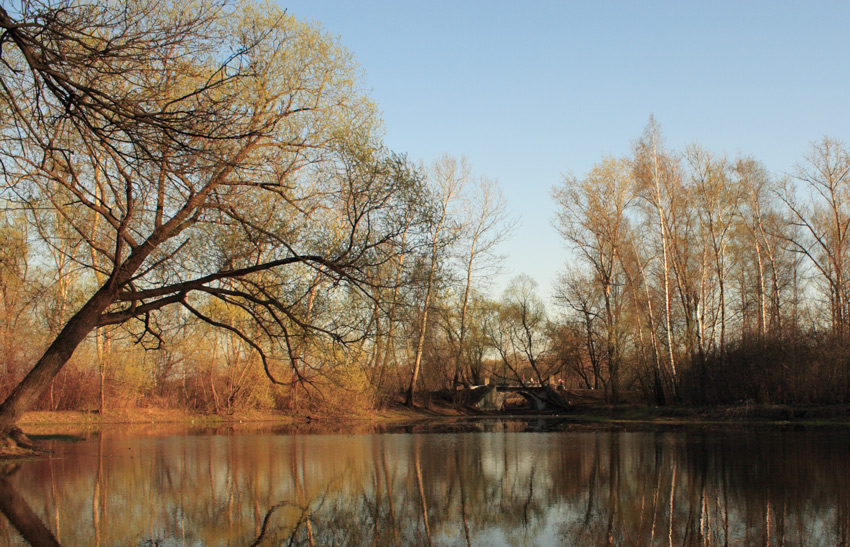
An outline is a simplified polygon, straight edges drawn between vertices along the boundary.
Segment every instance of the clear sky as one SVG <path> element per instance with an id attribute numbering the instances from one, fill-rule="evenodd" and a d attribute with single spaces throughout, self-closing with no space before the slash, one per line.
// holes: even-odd
<path id="1" fill-rule="evenodd" d="M 551 1 L 432 1 L 374 0 L 365 1 L 278 0 L 294 17 L 318 22 L 352 52 L 366 73 L 366 83 L 384 116 L 387 146 L 416 160 L 430 161 L 445 153 L 468 158 L 475 174 L 497 179 L 512 211 L 522 224 L 511 240 L 502 246 L 505 272 L 493 287 L 499 290 L 511 276 L 526 272 L 540 283 L 540 296 L 548 297 L 557 273 L 570 256 L 551 224 L 555 213 L 549 190 L 568 172 L 582 177 L 603 155 L 627 155 L 652 114 L 659 121 L 667 145 L 677 150 L 695 142 L 716 153 L 753 155 L 778 177 L 790 171 L 812 141 L 828 136 L 850 141 L 850 2 L 786 1 Z"/>

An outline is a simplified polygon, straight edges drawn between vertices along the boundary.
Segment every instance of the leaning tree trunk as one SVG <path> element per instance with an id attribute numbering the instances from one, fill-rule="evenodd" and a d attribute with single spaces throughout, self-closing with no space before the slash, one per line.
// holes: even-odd
<path id="1" fill-rule="evenodd" d="M 191 198 L 183 209 L 153 231 L 142 244 L 135 246 L 119 266 L 117 262 L 112 275 L 68 321 L 35 365 L 0 406 L 0 442 L 8 441 L 12 432 L 20 433 L 15 424 L 27 410 L 32 407 L 38 398 L 65 365 L 81 342 L 97 327 L 105 310 L 117 300 L 120 288 L 130 279 L 154 250 L 185 228 L 192 215 L 199 208 L 212 190 L 213 185 L 209 184 Z M 225 176 L 229 172 L 226 168 L 220 176 Z M 119 243 L 123 236 L 119 230 Z M 120 253 L 116 251 L 116 260 Z"/>
<path id="2" fill-rule="evenodd" d="M 78 346 L 95 327 L 103 311 L 114 301 L 114 290 L 108 287 L 102 287 L 68 322 L 32 369 L 0 406 L 0 439 L 7 439 L 15 429 L 17 422 L 24 412 L 31 408 L 68 360 Z"/>

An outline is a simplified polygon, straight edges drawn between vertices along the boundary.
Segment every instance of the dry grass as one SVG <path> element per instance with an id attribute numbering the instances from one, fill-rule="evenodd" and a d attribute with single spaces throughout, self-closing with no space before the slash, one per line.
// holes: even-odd
<path id="1" fill-rule="evenodd" d="M 26 413 L 18 424 L 25 432 L 32 434 L 78 433 L 90 430 L 121 425 L 150 427 L 155 425 L 158 430 L 166 426 L 182 428 L 188 426 L 225 425 L 235 423 L 266 423 L 283 424 L 296 423 L 298 419 L 278 412 L 249 410 L 242 413 L 227 416 L 199 414 L 179 409 L 137 408 L 111 409 L 102 415 L 96 412 L 76 411 L 34 411 Z"/>
<path id="2" fill-rule="evenodd" d="M 412 421 L 423 417 L 424 412 L 400 407 L 391 407 L 367 412 L 342 414 L 338 412 L 320 413 L 285 413 L 280 411 L 251 409 L 227 415 L 203 414 L 180 409 L 132 408 L 109 410 L 102 415 L 96 412 L 78 411 L 34 411 L 26 413 L 18 424 L 27 434 L 44 435 L 60 434 L 83 435 L 94 430 L 117 430 L 117 426 L 136 435 L 145 433 L 158 434 L 179 431 L 197 427 L 236 427 L 243 428 L 311 425 L 320 428 L 335 426 L 351 428 L 360 426 L 365 427 L 381 424 Z"/>

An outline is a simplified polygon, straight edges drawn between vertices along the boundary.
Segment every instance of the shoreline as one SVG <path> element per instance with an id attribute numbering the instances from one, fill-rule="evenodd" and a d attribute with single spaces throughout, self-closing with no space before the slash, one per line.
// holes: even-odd
<path id="1" fill-rule="evenodd" d="M 89 411 L 31 411 L 24 414 L 17 424 L 25 434 L 35 436 L 72 431 L 87 432 L 105 429 L 112 430 L 121 427 L 136 430 L 147 428 L 162 430 L 217 428 L 298 428 L 335 429 L 366 428 L 379 424 L 414 422 L 428 418 L 429 414 L 407 409 L 397 409 L 377 410 L 371 413 L 351 415 L 289 413 L 281 411 L 261 410 L 250 410 L 228 414 L 209 414 L 195 413 L 184 410 L 149 408 L 110 409 L 103 414 Z"/>
<path id="2" fill-rule="evenodd" d="M 443 420 L 527 418 L 531 417 L 567 419 L 582 423 L 640 423 L 664 425 L 737 424 L 784 424 L 850 426 L 850 405 L 776 405 L 743 403 L 738 405 L 697 407 L 678 406 L 610 405 L 601 404 L 579 405 L 567 410 L 555 411 L 531 411 L 519 408 L 511 412 L 485 412 L 444 406 L 407 408 L 400 405 L 359 415 L 309 414 L 262 410 L 250 410 L 227 415 L 194 413 L 183 410 L 143 408 L 109 410 L 101 416 L 98 412 L 77 411 L 33 411 L 25 414 L 18 424 L 24 431 L 35 433 L 63 428 L 88 429 L 110 428 L 121 425 L 142 426 L 222 427 L 235 426 L 303 426 L 352 428 Z"/>
<path id="3" fill-rule="evenodd" d="M 518 408 L 508 412 L 487 412 L 449 407 L 418 407 L 411 409 L 400 405 L 359 415 L 317 415 L 253 410 L 227 415 L 206 415 L 179 410 L 148 408 L 111 410 L 102 415 L 96 412 L 76 411 L 34 411 L 26 413 L 18 424 L 24 434 L 35 442 L 51 439 L 75 440 L 98 432 L 110 435 L 154 436 L 194 432 L 259 432 L 282 434 L 342 434 L 402 431 L 431 431 L 442 428 L 449 430 L 476 422 L 494 420 L 553 420 L 579 430 L 696 428 L 695 429 L 726 427 L 741 428 L 850 428 L 850 405 L 815 406 L 799 405 L 771 405 L 744 403 L 731 406 L 702 407 L 589 404 L 558 411 L 533 411 Z M 38 456 L 37 452 L 1 447 L 0 462 Z"/>

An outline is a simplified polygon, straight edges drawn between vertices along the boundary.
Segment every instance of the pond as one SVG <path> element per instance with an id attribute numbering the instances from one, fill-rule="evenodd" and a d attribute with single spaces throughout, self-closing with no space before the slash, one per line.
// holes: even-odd
<path id="1" fill-rule="evenodd" d="M 551 419 L 493 419 L 365 433 L 215 430 L 162 433 L 124 428 L 48 441 L 56 453 L 52 458 L 22 462 L 0 479 L 0 545 L 26 545 L 22 532 L 38 543 L 52 537 L 63 545 L 381 545 L 846 545 L 850 539 L 850 432 L 844 429 L 804 430 L 765 428 L 595 429 Z"/>

